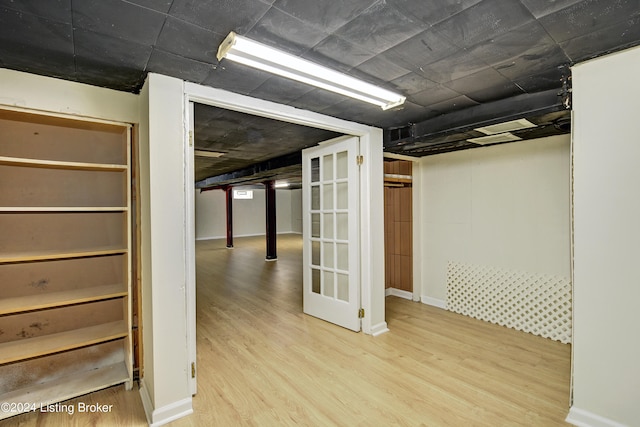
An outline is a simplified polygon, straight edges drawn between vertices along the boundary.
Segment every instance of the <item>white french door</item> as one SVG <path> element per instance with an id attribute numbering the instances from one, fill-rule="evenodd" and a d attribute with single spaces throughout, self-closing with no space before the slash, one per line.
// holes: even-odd
<path id="1" fill-rule="evenodd" d="M 302 150 L 303 172 L 303 309 L 305 313 L 336 324 L 355 331 L 360 331 L 361 325 L 359 316 L 360 302 L 360 273 L 359 224 L 359 189 L 360 178 L 358 162 L 359 137 L 340 137 L 323 143 L 318 146 Z"/>

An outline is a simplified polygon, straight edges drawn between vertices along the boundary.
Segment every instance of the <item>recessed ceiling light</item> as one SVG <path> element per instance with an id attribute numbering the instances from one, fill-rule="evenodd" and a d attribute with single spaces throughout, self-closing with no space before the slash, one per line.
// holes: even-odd
<path id="1" fill-rule="evenodd" d="M 479 132 L 489 135 L 501 134 L 501 133 L 514 131 L 517 130 L 535 127 L 538 126 L 525 119 L 517 119 L 519 120 L 514 120 L 474 129 Z"/>
<path id="2" fill-rule="evenodd" d="M 194 150 L 194 155 L 198 157 L 203 157 L 216 158 L 220 157 L 226 153 L 203 150 Z"/>
<path id="3" fill-rule="evenodd" d="M 516 141 L 522 140 L 523 139 L 508 132 L 495 135 L 490 135 L 482 137 L 467 139 L 468 142 L 470 142 L 482 145 L 498 143 Z"/>
<path id="4" fill-rule="evenodd" d="M 405 97 L 363 81 L 263 44 L 239 35 L 231 31 L 219 47 L 217 57 L 219 61 L 225 58 L 284 77 L 380 106 L 384 110 L 403 104 Z"/>

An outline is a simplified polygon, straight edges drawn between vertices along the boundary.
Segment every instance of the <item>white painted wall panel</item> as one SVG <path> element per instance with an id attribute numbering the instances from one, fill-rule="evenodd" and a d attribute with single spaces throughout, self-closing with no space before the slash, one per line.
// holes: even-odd
<path id="1" fill-rule="evenodd" d="M 196 222 L 195 236 L 197 240 L 222 238 L 226 238 L 226 205 L 225 194 L 223 190 L 213 190 L 202 192 L 196 189 L 195 196 Z M 233 204 L 233 218 L 234 236 L 239 237 L 265 234 L 266 221 L 265 204 L 265 194 L 264 189 L 253 189 L 253 199 L 247 200 L 234 199 Z M 277 233 L 289 233 L 293 232 L 292 216 L 293 212 L 292 203 L 292 192 L 301 190 L 276 190 L 276 209 Z M 301 217 L 301 199 L 299 199 L 300 206 L 298 208 Z"/>
<path id="2" fill-rule="evenodd" d="M 513 143 L 425 157 L 420 162 L 421 209 L 423 217 L 421 226 L 422 252 L 422 296 L 428 299 L 446 300 L 447 262 L 451 261 L 489 266 L 503 269 L 570 277 L 569 162 L 569 136 L 565 135 L 531 141 Z"/>
<path id="3" fill-rule="evenodd" d="M 573 156 L 574 168 L 574 297 L 573 400 L 569 421 L 586 425 L 637 425 L 640 418 L 640 335 L 639 331 L 640 271 L 637 264 L 640 257 L 640 194 L 637 187 L 640 181 L 638 123 L 640 107 L 640 47 L 584 63 L 573 68 L 574 134 Z"/>
<path id="4" fill-rule="evenodd" d="M 291 190 L 291 232 L 301 234 L 302 232 L 302 225 L 303 221 L 302 214 L 302 189 L 297 189 L 295 190 Z"/>

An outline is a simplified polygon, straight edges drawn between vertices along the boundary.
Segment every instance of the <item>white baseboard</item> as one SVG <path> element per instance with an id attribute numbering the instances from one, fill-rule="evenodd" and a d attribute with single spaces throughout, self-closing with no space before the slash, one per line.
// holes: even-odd
<path id="1" fill-rule="evenodd" d="M 226 236 L 210 236 L 208 237 L 198 237 L 194 240 L 198 241 L 213 240 L 226 239 Z"/>
<path id="2" fill-rule="evenodd" d="M 408 291 L 401 290 L 396 288 L 386 288 L 385 291 L 385 296 L 394 296 L 410 300 L 413 300 L 413 293 Z"/>
<path id="3" fill-rule="evenodd" d="M 447 309 L 447 305 L 445 300 L 438 299 L 426 296 L 423 295 L 421 298 L 421 302 L 428 305 L 434 306 L 438 308 L 444 309 L 446 310 Z"/>
<path id="4" fill-rule="evenodd" d="M 572 406 L 569 411 L 569 413 L 565 420 L 566 422 L 579 427 L 628 427 L 625 425 L 582 409 Z"/>
<path id="5" fill-rule="evenodd" d="M 389 331 L 388 327 L 386 322 L 382 322 L 372 326 L 371 331 L 371 335 L 375 337 L 380 335 Z"/>
<path id="6" fill-rule="evenodd" d="M 158 427 L 166 424 L 193 413 L 192 401 L 191 397 L 186 398 L 157 409 L 155 410 L 143 378 L 141 381 L 140 391 L 139 391 L 148 423 L 150 427 Z"/>

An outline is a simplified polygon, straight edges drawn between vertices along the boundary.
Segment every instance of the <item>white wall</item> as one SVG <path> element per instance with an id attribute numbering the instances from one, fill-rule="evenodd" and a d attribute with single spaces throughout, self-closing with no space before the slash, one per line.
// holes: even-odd
<path id="1" fill-rule="evenodd" d="M 291 232 L 294 233 L 302 234 L 302 226 L 303 222 L 302 213 L 302 190 L 300 189 L 290 190 L 291 196 Z"/>
<path id="2" fill-rule="evenodd" d="M 640 271 L 640 191 L 640 141 L 638 130 L 640 110 L 640 47 L 584 63 L 573 68 L 574 140 L 573 146 L 574 212 L 574 284 L 573 403 L 568 420 L 578 425 L 608 426 L 637 425 L 640 421 Z"/>
<path id="3" fill-rule="evenodd" d="M 226 237 L 226 199 L 224 190 L 213 190 L 202 192 L 195 190 L 195 207 L 196 211 L 195 226 L 195 235 L 197 240 L 222 238 Z M 266 223 L 265 200 L 265 190 L 261 188 L 253 190 L 253 199 L 245 200 L 233 199 L 233 229 L 235 237 L 265 235 Z M 299 212 L 301 222 L 301 196 L 297 199 L 291 194 L 295 191 L 301 192 L 301 190 L 284 190 L 276 189 L 276 225 L 277 233 L 295 233 L 293 217 L 294 211 Z M 294 202 L 300 204 L 297 208 L 293 206 Z"/>
<path id="4" fill-rule="evenodd" d="M 56 113 L 68 114 L 129 123 L 138 123 L 139 113 L 138 95 L 62 80 L 46 77 L 0 68 L 0 105 L 19 107 Z"/>
<path id="5" fill-rule="evenodd" d="M 570 138 L 566 135 L 499 145 L 424 157 L 419 165 L 420 210 L 422 214 L 420 227 L 422 283 L 422 300 L 435 301 L 441 306 L 446 299 L 447 285 L 447 262 L 452 261 L 494 267 L 509 270 L 570 277 L 570 233 L 569 156 Z"/>

